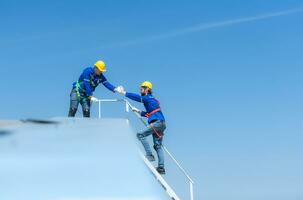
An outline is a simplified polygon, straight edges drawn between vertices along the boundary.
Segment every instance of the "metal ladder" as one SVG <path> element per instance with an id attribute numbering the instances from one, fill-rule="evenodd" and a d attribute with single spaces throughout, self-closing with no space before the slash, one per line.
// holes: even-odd
<path id="1" fill-rule="evenodd" d="M 140 154 L 143 160 L 152 173 L 166 191 L 170 198 L 174 200 L 180 200 L 180 199 L 177 195 L 172 188 L 165 180 L 157 171 L 153 166 L 146 158 L 142 152 L 140 150 Z M 190 194 L 189 198 L 190 200 L 194 200 L 194 182 L 187 172 L 185 170 L 177 160 L 167 148 L 163 145 L 162 144 L 163 149 L 172 160 L 178 168 L 183 174 L 186 178 L 188 182 L 189 186 L 189 194 Z M 128 112 L 132 111 L 134 107 L 128 100 L 124 99 L 100 99 L 97 101 L 98 105 L 98 118 L 101 119 L 101 103 L 104 102 L 120 102 L 125 103 L 125 111 Z M 145 126 L 147 126 L 147 124 L 138 113 L 134 112 L 133 112 L 137 117 L 143 124 Z"/>

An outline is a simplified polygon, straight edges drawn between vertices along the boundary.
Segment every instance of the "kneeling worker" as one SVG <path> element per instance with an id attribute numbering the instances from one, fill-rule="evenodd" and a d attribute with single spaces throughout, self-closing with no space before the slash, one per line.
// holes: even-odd
<path id="1" fill-rule="evenodd" d="M 91 101 L 95 102 L 99 100 L 93 96 L 92 96 L 94 91 L 97 86 L 101 83 L 109 90 L 113 92 L 117 91 L 116 90 L 116 87 L 109 83 L 103 74 L 106 70 L 106 66 L 104 62 L 100 60 L 95 63 L 94 67 L 89 67 L 85 69 L 84 70 L 80 76 L 78 80 L 78 81 L 73 83 L 73 87 L 70 96 L 70 105 L 68 117 L 74 117 L 77 111 L 79 103 L 81 104 L 83 112 L 83 117 L 90 117 L 90 113 Z"/>
<path id="2" fill-rule="evenodd" d="M 118 92 L 135 101 L 143 103 L 146 111 L 141 111 L 135 108 L 132 110 L 138 113 L 142 116 L 148 118 L 148 123 L 149 125 L 144 131 L 137 133 L 137 138 L 141 141 L 146 152 L 146 156 L 149 161 L 156 161 L 153 155 L 149 144 L 147 141 L 147 137 L 152 134 L 154 144 L 154 148 L 157 153 L 158 159 L 158 164 L 157 171 L 161 174 L 165 174 L 164 161 L 164 155 L 162 147 L 162 143 L 164 134 L 164 130 L 166 129 L 165 119 L 163 114 L 161 110 L 159 101 L 153 97 L 152 92 L 153 85 L 150 81 L 146 81 L 141 84 L 140 91 L 141 95 L 136 94 L 132 93 L 126 92 L 122 86 L 119 86 L 117 89 Z"/>

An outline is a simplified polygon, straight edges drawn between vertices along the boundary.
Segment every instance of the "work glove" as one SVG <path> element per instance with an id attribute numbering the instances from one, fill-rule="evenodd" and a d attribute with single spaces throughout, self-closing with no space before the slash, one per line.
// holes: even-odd
<path id="1" fill-rule="evenodd" d="M 119 93 L 120 87 L 119 89 L 119 85 L 118 87 L 114 88 L 114 92 Z"/>
<path id="2" fill-rule="evenodd" d="M 137 109 L 139 108 L 133 107 L 132 110 L 133 112 L 137 112 L 137 113 L 141 114 L 141 110 Z"/>
<path id="3" fill-rule="evenodd" d="M 124 90 L 123 86 L 119 86 L 115 88 L 114 91 L 122 95 L 125 95 L 126 93 L 125 88 Z"/>
<path id="4" fill-rule="evenodd" d="M 92 102 L 97 102 L 100 101 L 96 98 L 92 96 L 90 99 Z"/>

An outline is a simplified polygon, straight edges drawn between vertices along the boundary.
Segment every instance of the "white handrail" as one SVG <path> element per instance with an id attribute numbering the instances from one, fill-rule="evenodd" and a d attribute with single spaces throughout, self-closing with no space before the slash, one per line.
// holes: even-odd
<path id="1" fill-rule="evenodd" d="M 98 118 L 101 119 L 101 102 L 125 102 L 125 100 L 123 99 L 99 99 L 97 100 L 98 104 Z M 127 103 L 126 104 L 126 112 L 129 112 L 129 107 Z"/>
<path id="2" fill-rule="evenodd" d="M 175 192 L 165 180 L 157 171 L 151 163 L 141 151 L 139 151 L 139 153 L 141 157 L 147 166 L 153 174 L 155 177 L 166 191 L 168 195 L 169 195 L 171 199 L 176 200 L 181 200 Z"/>
<path id="3" fill-rule="evenodd" d="M 189 181 L 190 191 L 190 200 L 194 200 L 194 195 L 193 188 L 194 182 L 187 172 L 185 170 L 177 160 L 168 150 L 163 144 L 162 146 L 164 150 L 175 163 L 180 170 L 188 180 Z M 129 108 L 131 108 L 132 111 L 135 108 L 128 100 L 124 99 L 100 99 L 98 100 L 99 110 L 98 108 L 99 112 L 98 116 L 100 120 L 101 116 L 101 102 L 125 102 L 126 108 L 125 107 L 126 112 L 129 112 Z M 133 111 L 133 113 L 135 113 L 138 119 L 146 126 L 148 125 L 142 118 L 138 113 Z"/>

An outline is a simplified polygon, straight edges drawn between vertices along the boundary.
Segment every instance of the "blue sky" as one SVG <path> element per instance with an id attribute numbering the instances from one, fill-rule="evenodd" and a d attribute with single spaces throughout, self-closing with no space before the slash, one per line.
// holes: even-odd
<path id="1" fill-rule="evenodd" d="M 156 96 L 160 99 L 168 124 L 165 144 L 183 161 L 186 168 L 191 172 L 197 183 L 197 199 L 259 199 L 278 199 L 297 200 L 303 198 L 303 158 L 302 138 L 303 122 L 303 88 L 302 83 L 303 67 L 303 25 L 303 2 L 296 0 L 281 1 L 277 0 L 228 1 L 224 0 L 183 1 L 16 1 L 0 0 L 0 7 L 0 68 L 2 91 L 0 118 L 6 119 L 35 118 L 43 118 L 66 115 L 68 110 L 69 96 L 72 82 L 77 79 L 84 67 L 90 66 L 98 59 L 104 59 L 108 65 L 107 78 L 114 84 L 122 84 L 130 91 L 137 91 L 139 82 L 150 79 L 154 84 Z M 116 97 L 101 86 L 94 94 L 98 97 Z M 116 116 L 114 112 L 108 116 Z"/>

